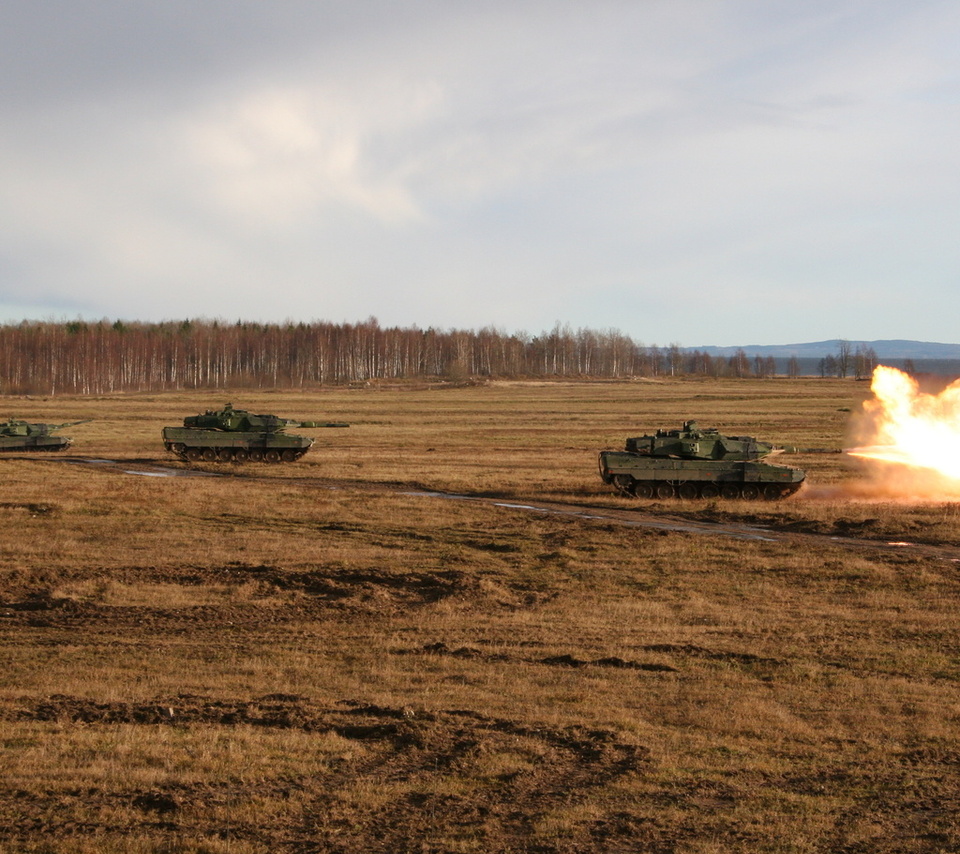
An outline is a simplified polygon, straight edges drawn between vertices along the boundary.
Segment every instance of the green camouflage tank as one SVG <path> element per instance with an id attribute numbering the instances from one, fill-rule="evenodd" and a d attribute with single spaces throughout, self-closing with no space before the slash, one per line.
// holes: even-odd
<path id="1" fill-rule="evenodd" d="M 314 443 L 314 439 L 285 433 L 286 428 L 347 427 L 345 422 L 298 421 L 271 415 L 252 414 L 228 404 L 223 408 L 184 418 L 183 427 L 165 427 L 161 433 L 167 450 L 187 461 L 227 462 L 292 462 L 304 455 Z"/>
<path id="2" fill-rule="evenodd" d="M 37 452 L 60 451 L 70 447 L 73 439 L 55 435 L 56 431 L 81 424 L 89 423 L 89 420 L 52 424 L 27 422 L 23 420 L 11 419 L 0 424 L 0 452 Z"/>
<path id="3" fill-rule="evenodd" d="M 795 493 L 801 487 L 806 475 L 801 469 L 766 462 L 764 458 L 775 453 L 836 453 L 819 449 L 781 447 L 746 436 L 725 436 L 715 428 L 701 429 L 695 421 L 686 421 L 681 429 L 659 430 L 654 434 L 627 439 L 624 451 L 601 451 L 599 455 L 600 476 L 605 483 L 611 484 L 624 494 L 645 498 L 712 498 L 779 499 Z"/>

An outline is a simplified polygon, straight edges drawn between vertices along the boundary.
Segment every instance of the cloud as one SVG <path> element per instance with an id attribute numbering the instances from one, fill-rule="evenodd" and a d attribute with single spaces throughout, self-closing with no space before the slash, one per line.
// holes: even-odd
<path id="1" fill-rule="evenodd" d="M 691 344 L 756 341 L 757 312 L 777 339 L 952 337 L 942 310 L 910 322 L 892 305 L 907 281 L 915 298 L 955 306 L 958 63 L 953 50 L 960 12 L 937 3 L 780 2 L 514 3 L 179 2 L 141 6 L 110 0 L 17 4 L 0 44 L 0 170 L 6 193 L 0 203 L 0 317 L 18 318 L 29 304 L 60 313 L 152 319 L 197 315 L 259 319 L 379 317 L 383 323 L 548 328 L 557 320 L 602 328 L 617 325 L 638 338 Z M 698 312 L 675 294 L 695 294 Z"/>
<path id="2" fill-rule="evenodd" d="M 275 88 L 244 93 L 236 100 L 187 121 L 183 131 L 184 145 L 197 176 L 206 175 L 203 198 L 223 215 L 273 228 L 289 228 L 306 216 L 343 205 L 363 211 L 387 223 L 419 217 L 420 211 L 395 164 L 373 162 L 367 149 L 376 136 L 399 132 L 422 111 L 430 93 L 405 90 L 397 97 L 387 97 L 380 93 L 363 95 L 364 116 L 354 106 L 357 101 L 321 91 Z M 372 104 L 379 104 L 381 109 L 371 110 Z"/>

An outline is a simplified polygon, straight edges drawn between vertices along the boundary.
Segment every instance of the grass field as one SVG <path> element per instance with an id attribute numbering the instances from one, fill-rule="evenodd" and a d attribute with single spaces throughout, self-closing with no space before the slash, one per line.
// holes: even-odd
<path id="1" fill-rule="evenodd" d="M 866 384 L 831 380 L 501 383 L 280 392 L 4 399 L 8 415 L 51 422 L 94 419 L 66 431 L 76 442 L 67 455 L 0 458 L 0 645 L 0 852 L 298 852 L 917 852 L 960 851 L 960 614 L 960 503 L 880 496 L 854 461 L 842 455 L 783 457 L 808 471 L 808 487 L 784 503 L 634 501 L 614 493 L 597 475 L 596 451 L 686 419 L 783 444 L 847 447 L 849 423 L 869 391 Z M 251 411 L 352 422 L 346 430 L 296 430 L 318 439 L 308 456 L 290 466 L 186 464 L 163 452 L 160 429 L 228 401 Z M 610 516 L 564 516 L 422 494 L 425 490 L 592 508 Z M 616 512 L 716 522 L 716 536 L 619 524 Z M 741 540 L 723 534 L 735 522 L 791 533 L 788 541 Z M 157 476 L 158 468 L 220 477 Z"/>

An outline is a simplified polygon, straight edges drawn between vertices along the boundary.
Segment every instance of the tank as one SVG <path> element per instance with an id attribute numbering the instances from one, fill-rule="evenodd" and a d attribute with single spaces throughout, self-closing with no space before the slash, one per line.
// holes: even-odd
<path id="1" fill-rule="evenodd" d="M 599 455 L 600 475 L 604 482 L 611 484 L 624 494 L 645 498 L 672 498 L 779 499 L 795 493 L 801 486 L 806 476 L 802 469 L 769 463 L 764 458 L 776 453 L 833 453 L 837 451 L 777 446 L 751 437 L 722 435 L 716 428 L 701 429 L 695 421 L 686 421 L 681 429 L 659 430 L 654 434 L 627 439 L 624 451 L 601 451 Z"/>
<path id="2" fill-rule="evenodd" d="M 223 408 L 184 418 L 183 427 L 165 427 L 161 433 L 167 450 L 187 461 L 227 462 L 292 462 L 303 456 L 314 443 L 314 439 L 285 433 L 287 427 L 311 428 L 316 427 L 348 427 L 348 423 L 292 420 L 273 415 L 260 415 L 233 408 L 231 403 Z"/>
<path id="3" fill-rule="evenodd" d="M 64 450 L 72 444 L 72 438 L 55 435 L 56 431 L 81 424 L 89 423 L 89 420 L 70 422 L 58 424 L 35 423 L 12 419 L 0 424 L 0 452 L 47 452 Z"/>

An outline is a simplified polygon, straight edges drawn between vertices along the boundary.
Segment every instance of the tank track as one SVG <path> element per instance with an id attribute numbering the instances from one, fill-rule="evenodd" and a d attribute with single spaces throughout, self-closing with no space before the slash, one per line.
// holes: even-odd
<path id="1" fill-rule="evenodd" d="M 183 460 L 189 462 L 228 462 L 239 463 L 254 462 L 281 463 L 294 462 L 304 455 L 308 449 L 264 449 L 226 448 L 206 447 L 202 448 L 190 447 L 177 443 L 166 443 L 166 449 Z"/>
<path id="2" fill-rule="evenodd" d="M 772 483 L 734 482 L 721 483 L 689 481 L 673 482 L 663 480 L 653 481 L 637 480 L 628 474 L 613 475 L 612 482 L 619 492 L 632 498 L 651 499 L 671 499 L 675 498 L 683 500 L 708 499 L 739 500 L 779 500 L 795 493 L 800 489 L 802 483 L 776 484 Z"/>

